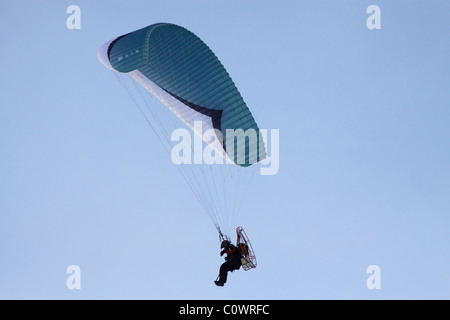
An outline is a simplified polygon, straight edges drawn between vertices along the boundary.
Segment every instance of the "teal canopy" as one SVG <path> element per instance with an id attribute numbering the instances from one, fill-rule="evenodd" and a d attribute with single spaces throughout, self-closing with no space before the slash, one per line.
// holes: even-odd
<path id="1" fill-rule="evenodd" d="M 225 156 L 236 164 L 243 167 L 248 166 L 263 160 L 266 156 L 266 151 L 261 133 L 250 111 L 228 73 L 215 55 L 207 45 L 193 33 L 182 27 L 166 23 L 157 23 L 114 39 L 103 46 L 99 55 L 102 62 L 110 68 L 121 73 L 128 73 L 142 85 L 150 91 L 167 106 L 185 123 L 194 130 L 195 121 L 202 121 L 202 130 L 214 128 L 221 147 L 226 152 Z"/>

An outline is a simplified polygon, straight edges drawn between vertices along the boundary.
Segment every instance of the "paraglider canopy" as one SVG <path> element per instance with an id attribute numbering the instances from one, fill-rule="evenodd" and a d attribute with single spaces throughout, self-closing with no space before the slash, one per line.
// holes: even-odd
<path id="1" fill-rule="evenodd" d="M 172 110 L 174 114 L 227 159 L 240 166 L 246 167 L 265 159 L 266 153 L 262 135 L 252 115 L 231 78 L 216 56 L 206 44 L 193 33 L 182 27 L 167 23 L 157 23 L 133 32 L 126 34 L 106 43 L 100 50 L 99 58 L 108 68 L 121 73 L 128 73 L 138 82 L 152 93 Z M 205 139 L 204 132 L 213 129 L 216 133 L 216 139 Z M 201 130 L 194 126 L 194 121 L 202 121 Z"/>

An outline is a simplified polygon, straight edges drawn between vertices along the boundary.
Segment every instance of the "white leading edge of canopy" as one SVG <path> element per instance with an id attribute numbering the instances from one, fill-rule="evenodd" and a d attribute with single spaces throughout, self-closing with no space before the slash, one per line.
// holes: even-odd
<path id="1" fill-rule="evenodd" d="M 116 39 L 113 39 L 103 44 L 100 48 L 97 55 L 99 60 L 108 68 L 113 71 L 117 72 L 112 66 L 110 63 L 108 56 L 108 51 L 109 45 Z"/>

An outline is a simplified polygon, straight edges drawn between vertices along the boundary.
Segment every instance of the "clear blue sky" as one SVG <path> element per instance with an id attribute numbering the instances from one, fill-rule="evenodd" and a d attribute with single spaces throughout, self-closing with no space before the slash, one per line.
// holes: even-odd
<path id="1" fill-rule="evenodd" d="M 41 299 L 385 299 L 450 298 L 450 64 L 449 1 L 240 1 L 170 1 L 5 1 L 0 12 L 0 58 L 2 62 L 0 106 L 0 298 Z M 97 49 L 107 40 L 157 22 L 169 22 L 184 26 L 205 41 L 224 64 L 262 128 L 280 128 L 281 149 L 279 175 L 257 177 L 257 184 L 249 192 L 238 222 L 247 229 L 258 257 L 259 268 L 246 272 L 241 270 L 230 275 L 228 284 L 222 289 L 213 284 L 221 264 L 216 231 L 158 141 L 113 75 L 97 60 Z M 73 3 L 81 7 L 81 30 L 66 29 L 66 8 Z M 381 30 L 366 29 L 366 8 L 373 3 L 381 7 Z M 81 290 L 66 289 L 66 268 L 73 264 L 81 266 Z M 366 267 L 377 264 L 381 269 L 381 290 L 366 289 Z"/>

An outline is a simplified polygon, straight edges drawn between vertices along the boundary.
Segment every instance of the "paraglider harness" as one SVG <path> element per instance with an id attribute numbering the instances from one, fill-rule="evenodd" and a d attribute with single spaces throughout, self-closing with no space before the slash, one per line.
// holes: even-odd
<path id="1" fill-rule="evenodd" d="M 240 251 L 241 255 L 241 264 L 244 270 L 247 271 L 253 268 L 256 268 L 257 264 L 256 258 L 252 247 L 248 237 L 242 227 L 238 226 L 236 230 L 237 236 L 237 241 L 236 248 Z M 219 229 L 218 229 L 221 242 L 226 241 L 230 241 L 229 237 L 225 235 L 225 237 Z"/>

